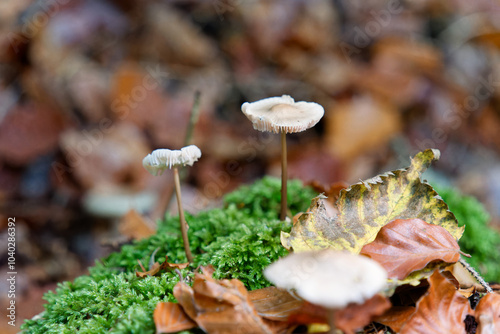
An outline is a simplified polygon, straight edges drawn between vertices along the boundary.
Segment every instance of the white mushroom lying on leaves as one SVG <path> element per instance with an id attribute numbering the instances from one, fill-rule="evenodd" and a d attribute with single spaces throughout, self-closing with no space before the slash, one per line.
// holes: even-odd
<path id="1" fill-rule="evenodd" d="M 360 304 L 369 299 L 386 287 L 387 281 L 387 271 L 379 264 L 370 258 L 345 252 L 341 252 L 333 250 L 324 250 L 307 252 L 293 253 L 272 264 L 264 270 L 264 276 L 277 287 L 296 291 L 298 296 L 311 303 L 325 307 L 329 310 L 329 316 L 330 334 L 337 333 L 334 321 L 334 314 L 336 310 L 344 308 L 350 303 L 356 303 Z"/>

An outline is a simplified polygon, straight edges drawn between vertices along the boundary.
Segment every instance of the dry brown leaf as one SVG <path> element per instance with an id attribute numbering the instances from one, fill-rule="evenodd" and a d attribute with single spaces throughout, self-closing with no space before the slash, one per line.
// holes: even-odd
<path id="1" fill-rule="evenodd" d="M 127 237 L 135 240 L 144 238 L 153 235 L 155 231 L 146 220 L 143 216 L 141 216 L 136 210 L 130 209 L 121 220 L 119 226 L 120 233 Z"/>
<path id="2" fill-rule="evenodd" d="M 153 316 L 156 328 L 156 333 L 175 333 L 181 331 L 190 329 L 196 327 L 196 323 L 191 320 L 184 311 L 180 305 L 176 303 L 166 302 L 158 303 L 154 311 Z"/>
<path id="3" fill-rule="evenodd" d="M 291 314 L 288 321 L 295 324 L 327 324 L 327 319 L 328 311 L 324 307 L 309 303 L 305 301 L 301 308 L 297 311 Z"/>
<path id="4" fill-rule="evenodd" d="M 367 300 L 362 304 L 350 304 L 345 308 L 335 313 L 335 325 L 347 334 L 354 334 L 357 329 L 360 329 L 371 322 L 375 317 L 383 313 L 392 306 L 387 298 L 378 294 Z"/>
<path id="5" fill-rule="evenodd" d="M 425 268 L 427 264 L 433 261 L 440 260 L 449 263 L 453 263 L 458 261 L 460 257 L 459 248 L 458 244 L 454 237 L 444 228 L 440 226 L 429 224 L 420 219 L 397 219 L 382 227 L 374 241 L 364 246 L 361 253 L 379 262 L 388 271 L 388 277 L 400 279 L 401 280 L 407 277 L 412 272 Z"/>
<path id="6" fill-rule="evenodd" d="M 185 311 L 198 325 L 202 329 L 206 332 L 213 334 L 232 334 L 236 333 L 255 334 L 274 334 L 275 332 L 267 326 L 263 320 L 258 314 L 250 299 L 248 292 L 241 281 L 236 279 L 215 281 L 210 275 L 197 273 L 195 276 L 193 287 L 191 288 L 183 282 L 179 282 L 174 288 L 174 295 L 182 306 Z"/>
<path id="7" fill-rule="evenodd" d="M 156 262 L 151 266 L 150 270 L 141 272 L 137 271 L 136 272 L 136 276 L 139 277 L 153 276 L 163 270 L 182 269 L 186 268 L 189 264 L 190 263 L 182 263 L 178 264 L 174 263 L 169 263 L 168 260 L 168 256 L 165 256 L 165 261 L 161 264 L 158 263 L 160 262 Z"/>
<path id="8" fill-rule="evenodd" d="M 266 288 L 250 291 L 249 294 L 250 299 L 254 305 L 259 315 L 264 318 L 277 321 L 286 321 L 291 313 L 298 310 L 305 301 L 293 296 L 286 290 L 272 286 Z"/>
<path id="9" fill-rule="evenodd" d="M 376 322 L 380 323 L 389 327 L 397 333 L 399 333 L 401 329 L 415 312 L 416 308 L 412 306 L 393 306 L 383 314 L 375 319 Z"/>
<path id="10" fill-rule="evenodd" d="M 484 296 L 479 302 L 475 310 L 475 318 L 478 323 L 477 334 L 495 334 L 500 333 L 500 295 L 495 293 L 489 293 Z"/>
<path id="11" fill-rule="evenodd" d="M 403 327 L 399 334 L 410 334 L 420 333 L 424 334 L 461 333 L 465 333 L 465 326 L 464 321 L 467 314 L 472 314 L 472 310 L 469 303 L 468 299 L 464 298 L 457 290 L 439 271 L 435 271 L 433 275 L 428 279 L 430 286 L 427 294 L 418 301 L 416 311 L 413 315 Z"/>

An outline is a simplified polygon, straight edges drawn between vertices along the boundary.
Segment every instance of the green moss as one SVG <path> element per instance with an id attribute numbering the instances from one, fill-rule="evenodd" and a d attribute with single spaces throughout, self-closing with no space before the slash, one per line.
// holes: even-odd
<path id="1" fill-rule="evenodd" d="M 473 256 L 467 260 L 472 266 L 480 271 L 482 276 L 488 281 L 493 282 L 500 282 L 500 233 L 489 226 L 490 216 L 482 204 L 474 198 L 460 194 L 456 189 L 448 188 L 435 187 L 439 194 L 448 205 L 451 212 L 453 212 L 461 225 L 465 224 L 465 230 L 463 235 L 459 242 L 460 247 L 462 251 Z"/>
<path id="2" fill-rule="evenodd" d="M 22 327 L 25 333 L 126 333 L 155 333 L 152 313 L 158 301 L 173 301 L 172 289 L 179 279 L 175 273 L 166 272 L 157 277 L 135 278 L 135 272 L 138 268 L 137 259 L 146 265 L 149 261 L 152 253 L 157 249 L 156 260 L 161 261 L 167 254 L 170 262 L 186 262 L 182 241 L 178 225 L 178 217 L 167 216 L 160 225 L 157 235 L 123 246 L 120 252 L 112 254 L 89 269 L 89 275 L 79 277 L 72 282 L 60 283 L 56 291 L 47 293 L 44 297 L 46 301 L 44 315 L 39 320 L 27 320 Z M 277 219 L 280 206 L 280 180 L 267 177 L 249 186 L 245 186 L 226 196 L 224 208 L 203 212 L 195 216 L 187 215 L 186 219 L 190 225 L 189 236 L 191 247 L 195 260 L 191 267 L 182 271 L 183 276 L 189 275 L 190 271 L 200 265 L 212 264 L 216 268 L 215 277 L 220 278 L 238 278 L 251 290 L 270 285 L 262 276 L 262 269 L 287 253 L 280 243 L 280 231 L 290 229 L 290 224 L 284 224 Z M 290 181 L 288 187 L 288 202 L 292 214 L 306 210 L 315 194 L 310 188 L 304 188 L 299 181 Z"/>
<path id="3" fill-rule="evenodd" d="M 25 333 L 155 333 L 152 313 L 158 301 L 175 301 L 171 291 L 179 279 L 176 273 L 166 272 L 157 277 L 136 278 L 135 273 L 138 268 L 137 259 L 146 265 L 157 248 L 156 259 L 161 262 L 166 254 L 171 262 L 186 262 L 177 217 L 168 216 L 160 223 L 158 234 L 122 247 L 121 251 L 110 255 L 89 269 L 89 275 L 79 277 L 72 282 L 60 283 L 56 291 L 47 293 L 44 297 L 46 301 L 44 314 L 37 320 L 27 320 L 22 327 Z M 280 230 L 290 230 L 290 224 L 284 224 L 277 219 L 280 208 L 280 179 L 265 178 L 249 186 L 245 186 L 226 196 L 224 208 L 202 212 L 195 216 L 187 215 L 186 219 L 190 225 L 189 238 L 195 261 L 189 268 L 182 270 L 183 277 L 187 276 L 199 265 L 212 264 L 216 269 L 215 274 L 216 278 L 238 278 L 251 290 L 270 285 L 262 276 L 262 269 L 288 252 L 280 244 Z M 454 189 L 437 189 L 461 223 L 468 225 L 460 242 L 462 250 L 473 255 L 470 263 L 481 270 L 487 280 L 500 281 L 500 235 L 486 226 L 489 217 L 481 204 L 474 199 L 457 194 Z M 299 181 L 290 181 L 288 187 L 288 202 L 292 214 L 306 210 L 315 194 L 310 188 L 304 188 Z M 195 330 L 189 333 L 199 333 Z"/>

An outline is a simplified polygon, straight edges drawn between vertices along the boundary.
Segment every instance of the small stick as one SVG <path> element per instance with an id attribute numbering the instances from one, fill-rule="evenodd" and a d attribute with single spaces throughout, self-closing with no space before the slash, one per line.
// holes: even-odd
<path id="1" fill-rule="evenodd" d="M 282 164 L 281 187 L 281 206 L 280 221 L 284 221 L 287 215 L 287 158 L 286 137 L 286 133 L 281 129 L 281 141 L 282 157 L 281 166 Z"/>
<path id="2" fill-rule="evenodd" d="M 186 222 L 182 205 L 180 186 L 179 172 L 177 166 L 174 169 L 174 174 L 175 188 L 177 200 L 179 215 L 179 219 L 183 242 L 186 255 L 189 262 L 193 262 L 193 258 L 190 250 L 188 236 L 187 232 L 188 226 Z"/>
<path id="3" fill-rule="evenodd" d="M 194 128 L 199 118 L 200 102 L 200 98 L 201 94 L 200 91 L 196 91 L 194 95 L 193 105 L 191 111 L 189 123 L 186 131 L 186 135 L 184 139 L 184 146 L 185 146 L 189 145 L 192 139 Z"/>
<path id="4" fill-rule="evenodd" d="M 471 274 L 485 289 L 487 293 L 493 293 L 493 291 L 489 285 L 480 275 L 475 269 L 462 258 L 460 258 L 459 262 L 468 270 Z"/>

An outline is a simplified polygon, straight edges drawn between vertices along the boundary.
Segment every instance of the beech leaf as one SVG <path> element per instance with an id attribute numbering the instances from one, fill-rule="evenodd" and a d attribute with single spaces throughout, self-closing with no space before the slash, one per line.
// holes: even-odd
<path id="1" fill-rule="evenodd" d="M 454 238 L 447 230 L 440 226 L 429 224 L 420 219 L 397 219 L 382 227 L 374 241 L 366 245 L 362 248 L 361 253 L 375 260 L 383 266 L 388 271 L 388 277 L 401 280 L 407 277 L 412 272 L 425 268 L 430 262 L 438 260 L 448 263 L 454 263 L 458 261 L 460 257 L 460 249 L 458 243 Z"/>
<path id="2" fill-rule="evenodd" d="M 286 290 L 272 286 L 266 288 L 250 291 L 249 296 L 257 311 L 260 316 L 266 319 L 277 321 L 287 321 L 289 315 L 298 310 L 304 302 L 303 300 L 293 296 Z"/>
<path id="3" fill-rule="evenodd" d="M 393 306 L 383 314 L 375 319 L 376 322 L 380 323 L 389 327 L 398 334 L 401 329 L 405 324 L 408 319 L 413 315 L 415 311 L 415 307 L 411 306 Z"/>
<path id="4" fill-rule="evenodd" d="M 175 333 L 181 331 L 186 330 L 197 327 L 196 323 L 193 322 L 186 314 L 180 305 L 176 303 L 166 302 L 159 302 L 154 310 L 153 317 L 156 328 L 156 333 Z"/>
<path id="5" fill-rule="evenodd" d="M 430 284 L 428 291 L 417 303 L 415 312 L 402 328 L 399 334 L 414 334 L 418 333 L 425 334 L 460 333 L 465 333 L 465 326 L 464 321 L 467 315 L 473 312 L 470 306 L 468 299 L 462 296 L 451 282 L 446 279 L 437 269 L 428 280 Z"/>
<path id="6" fill-rule="evenodd" d="M 263 319 L 260 317 L 250 299 L 248 292 L 241 281 L 236 279 L 215 281 L 206 271 L 205 273 L 196 273 L 192 289 L 184 282 L 177 283 L 173 291 L 174 295 L 184 310 L 197 324 L 204 331 L 211 334 L 232 334 L 237 333 L 260 334 L 274 334 L 273 330 L 267 326 Z"/>
<path id="7" fill-rule="evenodd" d="M 478 324 L 477 330 L 477 334 L 491 334 L 500 333 L 500 295 L 495 293 L 488 293 L 480 300 L 475 310 L 475 317 Z"/>
<path id="8" fill-rule="evenodd" d="M 464 227 L 459 227 L 455 217 L 448 209 L 447 205 L 430 185 L 421 181 L 420 176 L 428 167 L 432 161 L 439 159 L 440 154 L 439 150 L 429 149 L 419 153 L 412 159 L 411 166 L 405 169 L 396 170 L 353 185 L 349 188 L 341 190 L 339 198 L 335 204 L 339 213 L 336 217 L 328 217 L 320 196 L 313 199 L 309 211 L 302 214 L 294 224 L 290 233 L 281 232 L 281 242 L 285 248 L 297 252 L 330 248 L 338 250 L 347 250 L 356 254 L 360 252 L 363 246 L 373 241 L 381 228 L 392 220 L 399 219 L 419 218 L 432 224 L 442 226 L 457 240 L 461 237 Z"/>
<path id="9" fill-rule="evenodd" d="M 190 264 L 188 263 L 182 263 L 178 264 L 174 263 L 170 263 L 168 262 L 168 258 L 166 255 L 165 260 L 161 265 L 157 262 L 154 263 L 150 268 L 150 270 L 141 272 L 140 271 L 136 271 L 136 276 L 139 277 L 153 276 L 157 274 L 162 270 L 184 269 L 185 268 Z"/>

